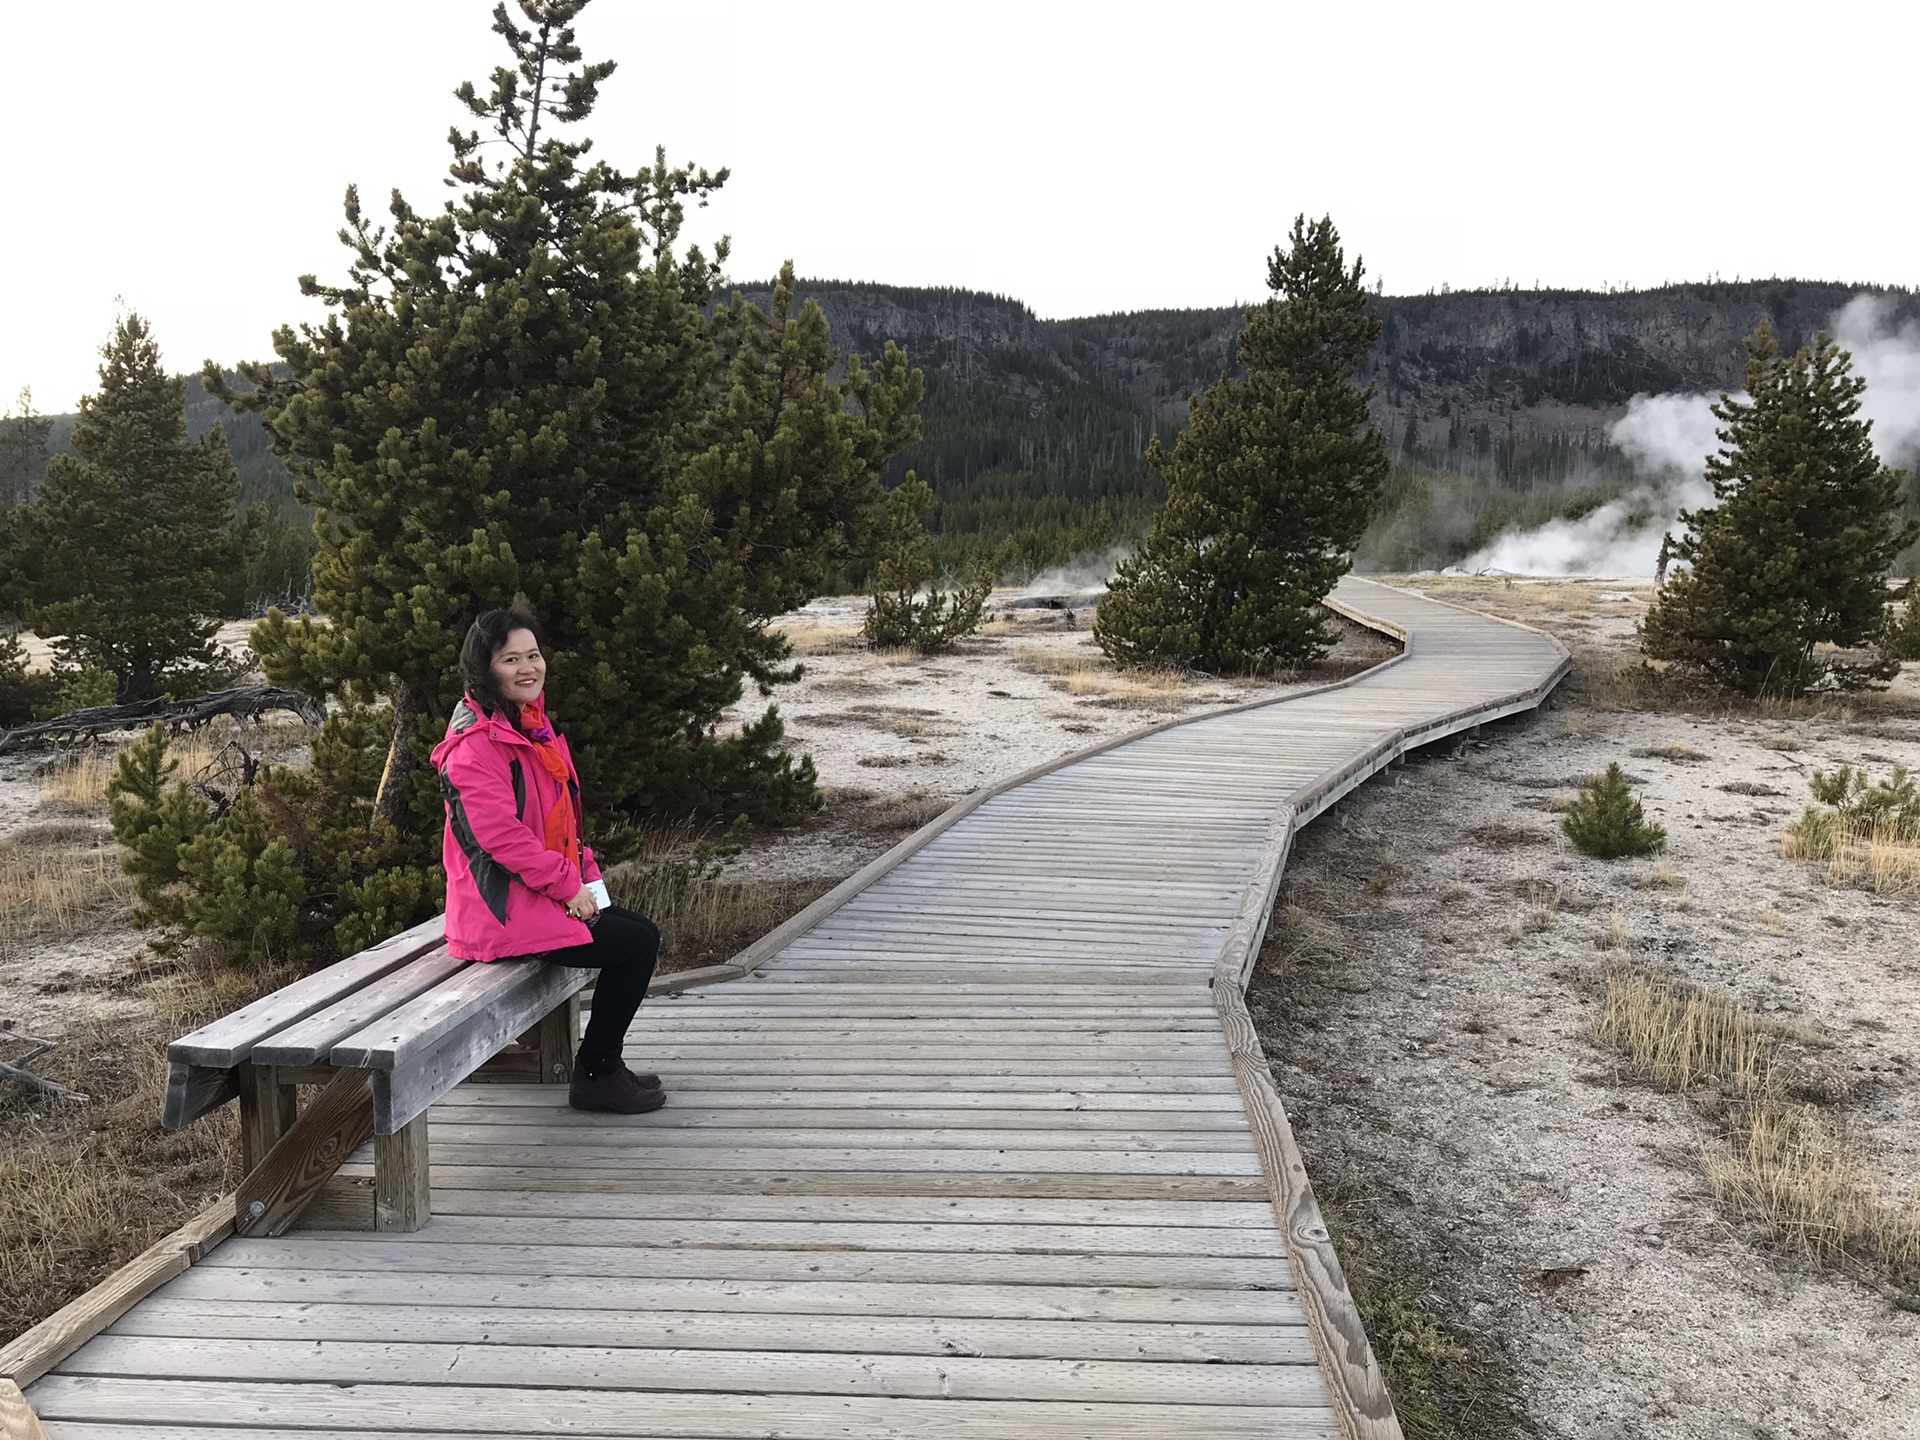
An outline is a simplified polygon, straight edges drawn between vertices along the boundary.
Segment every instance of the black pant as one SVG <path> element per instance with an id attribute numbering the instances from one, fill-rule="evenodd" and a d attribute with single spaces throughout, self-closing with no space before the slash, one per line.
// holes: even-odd
<path id="1" fill-rule="evenodd" d="M 613 1068 L 621 1055 L 626 1032 L 643 1000 L 654 971 L 660 944 L 660 932 L 651 919 L 617 905 L 602 909 L 592 923 L 590 943 L 547 952 L 542 958 L 564 965 L 599 969 L 589 1017 L 576 1062 L 592 1076 Z"/>

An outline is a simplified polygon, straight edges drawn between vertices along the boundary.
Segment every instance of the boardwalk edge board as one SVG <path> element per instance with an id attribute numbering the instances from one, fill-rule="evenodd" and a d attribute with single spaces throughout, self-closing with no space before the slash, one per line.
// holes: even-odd
<path id="1" fill-rule="evenodd" d="M 1399 1440 L 1402 1434 L 1378 1362 L 1372 1353 L 1243 996 L 1263 939 L 1294 833 L 1351 790 L 1416 747 L 1538 705 L 1572 667 L 1568 648 L 1535 627 L 1422 595 L 1355 579 L 1347 599 L 1326 598 L 1328 611 L 1400 643 L 1401 653 L 1346 679 L 1149 726 L 1044 763 L 964 798 L 727 962 L 658 978 L 648 989 L 655 996 L 746 978 L 983 805 L 1036 780 L 1171 729 L 1299 701 L 1372 680 L 1419 654 L 1423 633 L 1367 612 L 1365 589 L 1385 591 L 1544 638 L 1560 657 L 1546 677 L 1524 688 L 1488 696 L 1435 718 L 1429 713 L 1381 737 L 1387 726 L 1370 727 L 1362 753 L 1345 755 L 1278 805 L 1206 985 L 1227 1055 L 1221 1083 L 1240 1093 L 1260 1177 L 1168 1177 L 1158 1182 L 1169 1200 L 1202 1184 L 1256 1186 L 1240 1193 L 1248 1202 L 1263 1194 L 1273 1208 L 1313 1345 L 1332 1403 L 1331 1420 L 1344 1440 Z M 227 1195 L 84 1295 L 0 1349 L 0 1440 L 32 1440 L 46 1436 L 20 1388 L 31 1384 L 161 1285 L 188 1270 L 233 1234 L 234 1198 Z M 501 1171 L 529 1193 L 559 1187 L 554 1176 Z M 1009 1176 L 1037 1196 L 1050 1189 L 1049 1176 Z M 595 1182 L 590 1171 L 565 1177 L 586 1192 L 619 1188 Z M 1072 967 L 1035 964 L 1031 974 L 1070 978 Z M 730 1176 L 703 1177 L 715 1192 L 733 1189 Z M 417 939 L 409 932 L 375 949 L 396 949 Z M 941 1194 L 938 1174 L 927 1174 L 928 1196 Z M 816 1184 L 820 1196 L 839 1193 L 833 1184 Z M 1074 1190 L 1076 1201 L 1107 1189 Z M 996 972 L 982 969 L 976 983 L 986 983 Z"/>
<path id="2" fill-rule="evenodd" d="M 107 1278 L 0 1349 L 0 1381 L 24 1388 L 105 1328 L 160 1285 L 185 1271 L 234 1233 L 235 1198 L 227 1193 L 206 1206 L 195 1216 Z M 10 1430 L 4 1440 L 13 1440 Z"/>

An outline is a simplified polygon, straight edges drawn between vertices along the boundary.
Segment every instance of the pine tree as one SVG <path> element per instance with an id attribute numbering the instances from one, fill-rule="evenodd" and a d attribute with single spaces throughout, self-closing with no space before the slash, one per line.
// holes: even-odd
<path id="1" fill-rule="evenodd" d="M 936 573 L 926 521 L 934 506 L 933 492 L 910 471 L 905 481 L 888 493 L 888 517 L 881 543 L 881 554 L 870 585 L 871 603 L 862 631 L 870 644 L 882 647 L 912 647 L 927 653 L 949 649 L 956 640 L 975 631 L 993 582 L 989 571 L 949 592 L 935 586 Z"/>
<path id="2" fill-rule="evenodd" d="M 239 480 L 219 426 L 191 444 L 186 438 L 185 384 L 162 371 L 157 344 L 138 314 L 127 316 L 103 351 L 99 392 L 82 399 L 69 455 L 54 456 L 35 500 L 13 512 L 14 541 L 30 602 L 30 618 L 40 633 L 60 635 L 55 651 L 67 670 L 96 669 L 112 676 L 117 700 L 128 702 L 202 685 L 218 674 L 213 636 L 218 624 L 223 575 L 235 562 L 234 510 Z"/>
<path id="3" fill-rule="evenodd" d="M 45 473 L 52 420 L 35 412 L 30 388 L 22 387 L 13 410 L 0 418 L 0 510 L 23 503 L 29 499 Z"/>
<path id="4" fill-rule="evenodd" d="M 1603 859 L 1648 855 L 1665 847 L 1666 835 L 1663 827 L 1645 821 L 1642 805 L 1634 796 L 1619 763 L 1613 761 L 1603 775 L 1593 777 L 1584 784 L 1562 821 L 1562 831 L 1581 852 Z"/>
<path id="5" fill-rule="evenodd" d="M 1873 451 L 1869 423 L 1858 415 L 1865 382 L 1852 374 L 1851 358 L 1824 333 L 1789 359 L 1782 357 L 1770 326 L 1764 323 L 1747 343 L 1746 399 L 1723 395 L 1713 414 L 1722 421 L 1721 450 L 1707 462 L 1716 505 L 1680 515 L 1686 531 L 1675 543 L 1673 556 L 1687 567 L 1671 574 L 1640 628 L 1644 652 L 1702 674 L 1720 686 L 1749 694 L 1798 694 L 1823 683 L 1849 688 L 1886 679 L 1898 660 L 1850 661 L 1818 646 L 1859 647 L 1882 635 L 1888 597 L 1885 579 L 1896 556 L 1920 534 L 1920 526 L 1901 519 L 1905 474 L 1885 468 Z"/>
<path id="6" fill-rule="evenodd" d="M 395 193 L 387 228 L 374 224 L 350 188 L 342 238 L 352 255 L 346 284 L 300 283 L 333 312 L 321 323 L 276 332 L 279 367 L 246 367 L 242 394 L 209 363 L 202 376 L 210 392 L 261 413 L 315 518 L 314 600 L 324 622 L 268 614 L 252 638 L 273 681 L 384 708 L 391 724 L 373 769 L 382 779 L 374 812 L 412 847 L 407 864 L 424 872 L 437 859 L 441 801 L 426 756 L 459 693 L 457 647 L 474 616 L 521 594 L 548 630 L 550 694 L 575 751 L 594 820 L 695 811 L 780 817 L 817 805 L 812 765 L 783 753 L 777 709 L 730 735 L 719 723 L 750 681 L 765 694 L 795 673 L 770 617 L 808 598 L 845 555 L 865 550 L 881 507 L 880 467 L 916 434 L 921 378 L 892 345 L 872 369 L 838 356 L 817 305 L 793 305 L 791 272 L 783 272 L 770 313 L 739 301 L 713 308 L 725 242 L 712 259 L 679 241 L 687 206 L 705 204 L 727 174 L 664 163 L 624 173 L 565 128 L 590 116 L 612 62 L 584 63 L 572 26 L 586 0 L 520 0 L 524 24 L 497 5 L 492 24 L 511 54 L 484 94 L 465 84 L 455 94 L 485 129 L 451 134 L 453 197 L 439 214 L 420 213 Z"/>
<path id="7" fill-rule="evenodd" d="M 1314 609 L 1348 567 L 1389 469 L 1387 442 L 1368 418 L 1372 389 L 1356 389 L 1353 376 L 1382 331 L 1361 281 L 1363 265 L 1347 266 L 1330 218 L 1308 225 L 1303 215 L 1295 221 L 1289 249 L 1276 248 L 1267 270 L 1273 298 L 1249 312 L 1235 355 L 1245 374 L 1221 379 L 1196 403 L 1170 457 L 1154 438 L 1146 459 L 1168 482 L 1168 502 L 1145 542 L 1120 568 L 1096 614 L 1094 636 L 1108 655 L 1124 663 L 1172 662 L 1211 672 L 1260 671 L 1308 663 L 1330 645 Z"/>

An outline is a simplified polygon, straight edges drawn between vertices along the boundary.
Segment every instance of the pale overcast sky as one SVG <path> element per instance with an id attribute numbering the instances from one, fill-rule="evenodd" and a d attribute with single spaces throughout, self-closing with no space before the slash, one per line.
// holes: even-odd
<path id="1" fill-rule="evenodd" d="M 1911 285 L 1920 280 L 1911 71 L 1920 24 L 1906 5 L 1646 4 L 1157 3 L 769 4 L 597 0 L 579 27 L 589 56 L 621 62 L 588 129 L 608 158 L 637 165 L 665 143 L 671 160 L 732 167 L 733 178 L 694 231 L 734 236 L 733 275 L 759 279 L 791 256 L 802 275 L 966 287 L 1013 295 L 1047 317 L 1246 301 L 1262 290 L 1264 258 L 1297 212 L 1328 213 L 1390 294 L 1513 282 L 1586 287 L 1770 274 Z M 66 411 L 93 382 L 97 354 L 120 304 L 149 316 L 172 369 L 267 355 L 274 325 L 311 316 L 294 276 L 340 274 L 339 199 L 351 180 L 374 207 L 397 185 L 421 208 L 439 206 L 455 83 L 483 79 L 502 53 L 487 27 L 491 0 L 336 0 L 304 5 L 165 0 L 0 0 L 0 53 L 7 55 L 0 408 L 28 383 L 42 412 Z"/>

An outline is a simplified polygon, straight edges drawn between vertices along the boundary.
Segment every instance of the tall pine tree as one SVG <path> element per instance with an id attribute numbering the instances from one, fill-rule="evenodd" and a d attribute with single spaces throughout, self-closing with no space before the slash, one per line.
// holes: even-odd
<path id="1" fill-rule="evenodd" d="M 238 541 L 232 527 L 240 484 L 224 436 L 217 425 L 195 443 L 186 440 L 185 382 L 161 369 L 158 347 L 141 316 L 128 315 L 103 351 L 99 392 L 82 399 L 69 455 L 54 456 L 34 501 L 16 509 L 11 527 L 36 630 L 60 636 L 55 653 L 68 669 L 95 668 L 112 676 L 117 699 L 126 703 L 201 685 L 214 671 L 223 574 L 236 562 Z"/>
<path id="2" fill-rule="evenodd" d="M 881 509 L 880 467 L 916 434 L 920 377 L 892 345 L 873 369 L 839 361 L 817 306 L 794 307 L 786 274 L 770 314 L 738 302 L 712 313 L 724 242 L 713 259 L 678 245 L 686 207 L 703 204 L 727 174 L 655 164 L 630 174 L 598 158 L 564 128 L 589 117 L 612 62 L 584 63 L 571 26 L 586 0 L 521 0 L 518 19 L 500 4 L 492 24 L 511 54 L 484 94 L 465 84 L 456 95 L 485 128 L 451 134 L 453 199 L 435 216 L 392 196 L 390 229 L 374 226 L 350 189 L 343 238 L 353 257 L 345 285 L 301 284 L 333 310 L 325 322 L 275 334 L 282 372 L 250 367 L 251 391 L 236 395 L 209 364 L 207 388 L 261 412 L 318 518 L 313 592 L 323 623 L 270 615 L 253 637 L 273 680 L 389 707 L 393 734 L 377 812 L 420 841 L 419 863 L 437 853 L 439 794 L 424 759 L 458 693 L 456 649 L 474 616 L 522 593 L 549 629 L 551 691 L 600 815 L 689 810 L 784 814 L 814 803 L 812 767 L 783 754 L 776 710 L 735 734 L 720 734 L 721 716 L 751 681 L 766 691 L 788 676 L 785 647 L 766 620 L 811 595 L 841 553 L 862 549 Z"/>
<path id="3" fill-rule="evenodd" d="M 1869 423 L 1858 415 L 1865 382 L 1852 374 L 1851 357 L 1824 334 L 1789 358 L 1783 358 L 1769 324 L 1747 341 L 1746 399 L 1724 395 L 1715 409 L 1722 448 L 1707 463 L 1716 504 L 1679 516 L 1687 531 L 1674 543 L 1674 557 L 1685 565 L 1670 576 L 1640 628 L 1644 651 L 1742 693 L 1794 695 L 1821 684 L 1851 687 L 1886 679 L 1898 662 L 1848 660 L 1821 646 L 1860 647 L 1878 639 L 1886 618 L 1888 573 L 1896 556 L 1920 534 L 1920 526 L 1902 519 L 1905 474 L 1883 466 L 1872 447 Z"/>
<path id="4" fill-rule="evenodd" d="M 1351 565 L 1351 554 L 1371 517 L 1389 465 L 1387 442 L 1368 417 L 1372 390 L 1356 388 L 1353 376 L 1382 331 L 1361 283 L 1362 263 L 1348 267 L 1330 218 L 1311 224 L 1297 217 L 1288 249 L 1276 248 L 1267 268 L 1272 298 L 1249 313 L 1235 352 L 1243 375 L 1224 377 L 1200 398 L 1169 456 L 1155 437 L 1146 458 L 1168 481 L 1167 505 L 1138 551 L 1121 565 L 1095 618 L 1094 636 L 1105 652 L 1123 663 L 1177 663 L 1212 672 L 1262 671 L 1308 663 L 1330 645 L 1313 609 Z"/>

